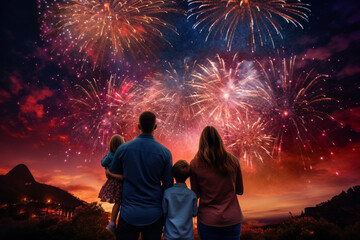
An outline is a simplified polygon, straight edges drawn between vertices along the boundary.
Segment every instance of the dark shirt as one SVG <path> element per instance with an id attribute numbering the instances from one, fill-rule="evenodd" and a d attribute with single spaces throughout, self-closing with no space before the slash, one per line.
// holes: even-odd
<path id="1" fill-rule="evenodd" d="M 131 225 L 138 226 L 142 226 L 149 225 L 157 221 L 162 215 L 162 210 L 161 206 L 163 191 L 173 185 L 172 172 L 172 157 L 169 150 L 154 139 L 153 135 L 141 134 L 133 140 L 120 145 L 115 154 L 113 162 L 110 168 L 110 172 L 117 174 L 123 174 L 124 180 L 122 198 L 122 204 L 120 214 L 124 221 Z"/>
<path id="2" fill-rule="evenodd" d="M 239 164 L 237 164 L 237 170 L 226 175 L 219 173 L 216 169 L 205 166 L 205 164 L 200 162 L 195 158 L 190 162 L 191 171 L 190 180 L 192 189 L 200 199 L 198 213 L 198 221 L 209 226 L 221 227 L 234 225 L 240 223 L 243 218 L 240 206 L 238 202 L 237 195 L 243 194 L 243 186 L 241 169 Z"/>
<path id="3" fill-rule="evenodd" d="M 164 194 L 162 207 L 165 219 L 164 234 L 164 238 L 167 240 L 194 240 L 193 231 L 193 219 L 197 214 L 197 197 L 195 193 L 189 189 L 187 187 L 185 183 L 176 183 L 174 186 L 166 190 Z"/>

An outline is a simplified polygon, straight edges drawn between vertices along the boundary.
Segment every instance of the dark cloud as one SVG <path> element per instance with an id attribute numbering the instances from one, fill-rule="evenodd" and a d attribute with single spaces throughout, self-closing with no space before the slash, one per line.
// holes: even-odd
<path id="1" fill-rule="evenodd" d="M 52 96 L 53 92 L 47 88 L 43 88 L 45 89 L 31 91 L 31 94 L 25 97 L 25 101 L 20 106 L 20 112 L 26 115 L 29 114 L 35 114 L 37 118 L 42 118 L 44 114 L 44 105 L 39 103 L 41 101 L 48 97 Z"/>
<path id="2" fill-rule="evenodd" d="M 344 125 L 350 125 L 350 126 L 354 131 L 359 132 L 360 132 L 360 107 L 355 107 L 357 108 L 351 108 L 334 114 L 335 119 L 340 122 Z"/>
<path id="3" fill-rule="evenodd" d="M 12 73 L 14 74 L 9 75 L 10 85 L 10 89 L 11 93 L 16 95 L 24 88 L 23 86 L 24 84 L 21 75 L 17 72 Z"/>
<path id="4" fill-rule="evenodd" d="M 343 77 L 354 76 L 356 74 L 360 73 L 360 66 L 351 64 L 347 65 L 349 66 L 343 67 L 345 68 L 341 70 L 337 75 L 339 77 Z"/>
<path id="5" fill-rule="evenodd" d="M 305 55 L 305 58 L 310 59 L 326 60 L 335 54 L 341 52 L 345 50 L 349 47 L 349 45 L 353 43 L 355 44 L 359 42 L 360 42 L 360 32 L 352 32 L 352 33 L 333 36 L 328 43 L 324 46 L 311 49 L 308 49 Z"/>
<path id="6" fill-rule="evenodd" d="M 8 102 L 11 98 L 11 94 L 6 91 L 7 90 L 1 89 L 0 90 L 0 103 Z"/>

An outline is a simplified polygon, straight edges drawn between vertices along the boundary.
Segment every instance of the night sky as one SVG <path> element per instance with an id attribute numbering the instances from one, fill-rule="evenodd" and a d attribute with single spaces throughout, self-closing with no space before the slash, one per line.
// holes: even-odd
<path id="1" fill-rule="evenodd" d="M 73 60 L 77 55 L 80 60 L 84 55 L 83 51 L 71 52 L 70 57 L 61 52 L 49 35 L 44 35 L 44 2 L 32 0 L 3 1 L 1 9 L 1 39 L 0 106 L 1 112 L 0 131 L 0 174 L 5 174 L 16 165 L 22 163 L 27 165 L 37 181 L 59 187 L 88 202 L 98 201 L 97 194 L 106 179 L 100 160 L 107 152 L 107 140 L 113 131 L 121 131 L 127 141 L 136 136 L 136 117 L 128 114 L 122 116 L 120 125 L 128 121 L 129 125 L 100 127 L 98 132 L 86 130 L 80 110 L 74 107 L 74 100 L 81 96 L 78 86 L 85 86 L 94 79 L 103 91 L 113 73 L 117 79 L 126 79 L 128 88 L 119 89 L 125 91 L 141 86 L 148 90 L 155 84 L 148 79 L 154 79 L 170 65 L 180 73 L 184 72 L 184 62 L 204 65 L 216 60 L 217 54 L 228 63 L 235 54 L 247 64 L 256 60 L 265 65 L 272 59 L 276 64 L 295 55 L 297 69 L 315 69 L 316 73 L 328 75 L 327 82 L 316 90 L 335 100 L 321 106 L 320 110 L 334 117 L 316 123 L 323 135 L 313 132 L 314 137 L 306 143 L 313 146 L 312 152 L 297 148 L 290 139 L 293 135 L 285 135 L 282 150 L 262 163 L 256 160 L 253 166 L 240 159 L 244 174 L 245 194 L 239 198 L 245 217 L 249 220 L 262 220 L 287 216 L 289 211 L 297 215 L 304 208 L 327 200 L 344 189 L 360 184 L 360 81 L 360 55 L 355 53 L 360 52 L 360 2 L 355 0 L 301 1 L 310 4 L 309 22 L 303 21 L 304 30 L 279 20 L 283 28 L 281 38 L 274 34 L 275 49 L 268 40 L 262 48 L 258 43 L 253 53 L 248 32 L 240 23 L 230 51 L 227 47 L 224 37 L 211 35 L 205 43 L 206 31 L 199 33 L 200 28 L 192 28 L 196 21 L 194 17 L 187 18 L 184 13 L 189 9 L 187 1 L 177 1 L 175 6 L 180 10 L 176 13 L 160 14 L 162 19 L 175 27 L 178 34 L 168 29 L 162 29 L 164 36 L 172 45 L 161 39 L 154 39 L 153 55 L 141 55 L 139 50 L 135 49 L 135 54 L 128 52 L 114 62 L 105 56 L 96 66 L 89 57 L 84 61 Z M 211 123 L 211 117 L 202 116 L 205 120 L 198 118 L 192 131 L 166 132 L 168 125 L 157 131 L 155 137 L 172 151 L 174 162 L 180 159 L 191 160 L 196 152 L 201 128 Z M 131 113 L 137 116 L 140 110 L 152 109 L 148 102 L 142 101 Z M 181 114 L 173 124 L 180 124 L 185 117 L 179 105 L 170 110 Z M 225 139 L 232 137 L 232 131 L 221 131 Z M 264 116 L 265 121 L 271 121 L 269 116 Z M 126 102 L 132 100 L 127 94 Z M 229 121 L 235 121 L 233 115 Z"/>

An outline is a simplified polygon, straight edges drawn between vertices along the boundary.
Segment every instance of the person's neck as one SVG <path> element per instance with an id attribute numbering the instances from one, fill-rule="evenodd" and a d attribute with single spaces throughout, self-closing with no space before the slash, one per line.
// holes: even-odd
<path id="1" fill-rule="evenodd" d="M 146 135 L 153 135 L 153 132 L 149 133 L 141 132 L 141 134 Z"/>
<path id="2" fill-rule="evenodd" d="M 175 181 L 177 185 L 178 183 L 181 184 L 185 184 L 185 182 Z"/>

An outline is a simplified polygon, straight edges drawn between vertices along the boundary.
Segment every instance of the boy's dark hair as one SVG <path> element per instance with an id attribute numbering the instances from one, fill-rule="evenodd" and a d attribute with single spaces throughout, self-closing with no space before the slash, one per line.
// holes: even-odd
<path id="1" fill-rule="evenodd" d="M 155 124 L 156 120 L 156 117 L 154 113 L 149 111 L 146 111 L 142 113 L 139 118 L 139 122 L 142 132 L 147 133 L 151 133 L 154 129 Z"/>
<path id="2" fill-rule="evenodd" d="M 190 165 L 184 160 L 180 160 L 176 162 L 172 168 L 172 172 L 173 176 L 177 182 L 185 182 L 186 180 L 190 175 Z"/>

